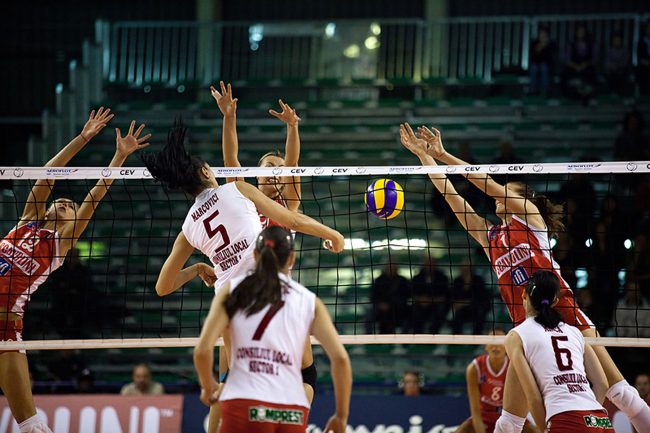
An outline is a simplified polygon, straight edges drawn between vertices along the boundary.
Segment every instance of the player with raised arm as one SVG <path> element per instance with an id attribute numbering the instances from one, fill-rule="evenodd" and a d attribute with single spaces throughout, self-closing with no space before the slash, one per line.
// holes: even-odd
<path id="1" fill-rule="evenodd" d="M 169 134 L 167 144 L 159 154 L 143 154 L 143 160 L 153 177 L 172 189 L 180 189 L 195 198 L 195 203 L 191 208 L 169 256 L 162 268 L 156 287 L 157 293 L 162 296 L 172 293 L 197 275 L 207 284 L 214 284 L 216 278 L 215 292 L 232 277 L 245 275 L 254 268 L 253 252 L 255 239 L 262 229 L 258 212 L 293 230 L 323 238 L 327 247 L 337 253 L 343 250 L 343 236 L 338 232 L 317 222 L 308 216 L 289 210 L 266 196 L 256 188 L 246 182 L 238 181 L 219 186 L 208 164 L 200 158 L 187 153 L 184 147 L 185 128 L 178 122 Z M 216 273 L 209 266 L 201 263 L 182 269 L 194 249 L 198 249 L 211 259 Z M 218 420 L 218 413 L 211 413 L 210 431 L 215 431 Z M 224 352 L 220 360 L 229 356 Z"/>
<path id="2" fill-rule="evenodd" d="M 22 216 L 17 224 L 0 242 L 0 341 L 22 341 L 23 317 L 26 305 L 40 285 L 62 264 L 67 253 L 75 244 L 87 226 L 100 202 L 113 182 L 113 179 L 100 179 L 89 192 L 80 206 L 69 199 L 58 198 L 48 207 L 47 202 L 54 184 L 53 179 L 41 179 L 36 181 L 26 201 Z M 12 413 L 22 433 L 49 433 L 50 429 L 36 412 L 31 389 L 26 351 L 4 351 L 0 349 L 0 387 L 7 399 Z M 96 135 L 102 130 L 113 117 L 109 110 L 102 107 L 96 112 L 92 111 L 81 133 L 49 160 L 45 167 L 64 167 Z M 144 124 L 134 132 L 135 121 L 133 121 L 126 136 L 122 138 L 120 130 L 116 128 L 116 151 L 108 167 L 120 167 L 131 153 L 149 144 L 145 142 L 151 134 L 140 137 Z"/>
<path id="3" fill-rule="evenodd" d="M 504 345 L 496 344 L 489 344 L 485 346 L 486 353 L 477 357 L 467 366 L 466 373 L 467 389 L 470 406 L 471 417 L 459 426 L 455 433 L 493 433 L 495 425 L 502 409 L 506 374 L 510 364 Z M 527 423 L 522 430 L 527 433 L 534 433 L 535 429 Z M 504 331 L 496 328 L 490 335 L 505 335 Z"/>
<path id="4" fill-rule="evenodd" d="M 615 432 L 602 404 L 608 387 L 606 375 L 593 349 L 585 344 L 583 335 L 578 329 L 563 322 L 560 313 L 552 307 L 558 303 L 562 288 L 559 277 L 554 272 L 539 270 L 530 276 L 522 293 L 526 317 L 525 321 L 509 332 L 506 338 L 506 350 L 523 388 L 524 393 L 531 407 L 532 414 L 537 426 L 545 426 L 548 433 L 570 433 Z M 501 418 L 496 424 L 501 425 Z"/>
<path id="5" fill-rule="evenodd" d="M 562 229 L 562 206 L 554 204 L 543 195 L 535 193 L 530 187 L 520 183 L 499 184 L 488 176 L 479 174 L 466 174 L 467 178 L 477 187 L 495 200 L 497 214 L 502 220 L 502 225 L 493 225 L 477 214 L 468 202 L 460 196 L 445 175 L 430 174 L 430 179 L 436 188 L 443 196 L 461 224 L 483 248 L 490 261 L 498 279 L 500 292 L 515 325 L 522 323 L 526 318 L 521 296 L 526 282 L 536 270 L 547 270 L 555 273 L 562 287 L 556 308 L 562 316 L 564 322 L 580 329 L 584 336 L 593 337 L 597 335 L 590 320 L 578 307 L 570 288 L 560 275 L 560 268 L 551 255 L 550 235 Z M 606 395 L 629 419 L 640 433 L 650 433 L 650 409 L 623 377 L 604 347 L 593 346 L 607 376 L 610 387 Z M 443 147 L 440 131 L 419 128 L 417 136 L 407 123 L 400 126 L 400 133 L 402 144 L 418 157 L 423 165 L 437 165 L 434 158 L 449 164 L 465 164 L 461 160 L 447 153 Z M 519 429 L 523 426 L 528 409 L 525 399 L 521 398 L 521 386 L 514 370 L 510 369 L 507 375 L 503 414 Z"/>
<path id="6" fill-rule="evenodd" d="M 289 277 L 289 270 L 296 259 L 291 232 L 279 227 L 268 227 L 255 240 L 256 269 L 252 275 L 232 279 L 222 288 L 213 301 L 194 353 L 194 361 L 201 386 L 201 401 L 207 405 L 214 405 L 218 400 L 222 410 L 221 433 L 292 433 L 305 432 L 310 405 L 303 390 L 300 368 L 300 359 L 310 333 L 318 339 L 330 359 L 336 402 L 336 413 L 328 421 L 325 432 L 344 433 L 347 425 L 352 382 L 351 364 L 325 306 L 312 292 Z M 228 325 L 232 333 L 231 369 L 228 381 L 218 395 L 218 386 L 212 375 L 214 346 L 218 337 Z"/>
<path id="7" fill-rule="evenodd" d="M 233 97 L 231 85 L 220 81 L 220 92 L 211 86 L 211 93 L 217 104 L 223 116 L 222 133 L 222 148 L 225 167 L 241 167 L 238 157 L 238 137 L 236 127 L 236 115 L 238 99 Z M 259 167 L 267 167 L 298 166 L 300 151 L 300 140 L 298 126 L 301 119 L 293 108 L 279 99 L 281 113 L 269 108 L 269 113 L 283 122 L 287 125 L 287 135 L 284 155 L 278 151 L 268 152 L 261 157 L 258 163 Z M 301 193 L 300 178 L 292 177 L 285 177 L 281 179 L 274 176 L 263 176 L 257 178 L 259 190 L 273 200 L 292 211 L 298 211 L 301 200 Z M 307 342 L 302 363 L 302 371 L 306 392 L 311 403 L 315 391 L 317 372 L 315 367 L 311 345 Z M 259 212 L 262 228 L 281 224 Z M 220 370 L 223 374 L 227 369 L 227 364 L 220 358 Z M 235 180 L 244 180 L 236 178 L 227 178 L 228 182 Z"/>

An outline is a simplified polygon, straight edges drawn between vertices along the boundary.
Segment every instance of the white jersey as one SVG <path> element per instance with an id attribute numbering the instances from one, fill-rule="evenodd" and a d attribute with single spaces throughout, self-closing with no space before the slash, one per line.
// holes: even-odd
<path id="1" fill-rule="evenodd" d="M 316 295 L 284 274 L 280 273 L 279 277 L 282 285 L 283 294 L 282 301 L 279 305 L 265 307 L 258 312 L 247 317 L 242 311 L 237 312 L 230 322 L 231 343 L 230 370 L 220 400 L 249 399 L 278 404 L 295 405 L 310 408 L 304 390 L 301 369 L 302 356 L 315 314 Z M 231 280 L 231 292 L 244 278 L 239 277 Z"/>
<path id="2" fill-rule="evenodd" d="M 563 322 L 553 329 L 547 329 L 535 321 L 533 317 L 529 317 L 520 325 L 513 329 L 521 338 L 526 359 L 534 375 L 542 396 L 546 411 L 546 421 L 556 414 L 569 411 L 603 410 L 602 406 L 598 403 L 591 389 L 585 373 L 584 358 L 584 337 L 578 329 Z"/>
<path id="3" fill-rule="evenodd" d="M 182 227 L 183 234 L 191 245 L 209 257 L 214 266 L 217 281 L 215 287 L 215 292 L 227 281 L 237 275 L 245 275 L 254 268 L 255 264 L 253 253 L 256 240 L 262 229 L 259 217 L 254 203 L 243 195 L 233 182 L 214 188 L 206 189 L 196 197 L 194 205 L 190 208 Z"/>

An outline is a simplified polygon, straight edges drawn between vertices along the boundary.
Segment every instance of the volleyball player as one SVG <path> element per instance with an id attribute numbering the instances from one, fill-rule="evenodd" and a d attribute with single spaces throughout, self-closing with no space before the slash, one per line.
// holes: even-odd
<path id="1" fill-rule="evenodd" d="M 236 114 L 238 98 L 233 98 L 232 86 L 220 80 L 220 92 L 211 86 L 211 93 L 223 115 L 222 136 L 222 148 L 225 167 L 241 167 L 238 157 L 238 138 L 236 128 Z M 287 125 L 287 135 L 284 155 L 277 150 L 264 154 L 257 163 L 261 167 L 298 166 L 300 151 L 300 141 L 298 127 L 300 119 L 293 108 L 279 99 L 280 112 L 270 109 L 269 113 L 283 122 Z M 257 178 L 259 190 L 273 200 L 292 211 L 298 211 L 301 200 L 301 193 L 300 178 L 292 177 L 287 177 L 280 179 L 274 176 L 263 176 Z M 317 374 L 314 362 L 311 344 L 307 342 L 302 362 L 302 373 L 308 398 L 311 404 L 315 390 Z M 260 212 L 260 220 L 263 228 L 274 225 L 281 225 L 277 222 Z M 225 373 L 227 366 L 224 357 L 220 357 L 219 365 L 220 371 Z M 227 182 L 243 179 L 227 178 Z"/>
<path id="2" fill-rule="evenodd" d="M 539 427 L 545 426 L 548 433 L 570 433 L 615 432 L 602 404 L 608 387 L 606 375 L 593 349 L 585 344 L 583 335 L 578 329 L 563 322 L 560 312 L 552 307 L 559 302 L 562 289 L 560 279 L 555 272 L 539 270 L 531 275 L 522 294 L 523 302 L 527 318 L 506 336 L 506 349 L 519 378 L 525 395 L 531 407 L 533 417 Z"/>
<path id="3" fill-rule="evenodd" d="M 489 344 L 485 346 L 486 353 L 477 357 L 467 366 L 466 373 L 467 389 L 470 406 L 471 417 L 458 427 L 455 433 L 493 433 L 496 422 L 502 410 L 506 373 L 510 364 L 504 345 Z M 536 431 L 527 423 L 522 431 L 532 433 Z M 497 329 L 490 335 L 505 335 L 503 330 Z"/>
<path id="4" fill-rule="evenodd" d="M 324 432 L 344 433 L 346 429 L 352 383 L 351 364 L 325 306 L 312 292 L 289 277 L 289 270 L 296 259 L 291 232 L 279 227 L 268 227 L 255 240 L 255 272 L 247 277 L 236 277 L 222 287 L 213 302 L 194 353 L 194 361 L 201 386 L 201 401 L 207 405 L 215 404 L 218 397 L 222 415 L 221 433 L 291 433 L 306 432 L 309 404 L 303 389 L 300 371 L 300 358 L 311 333 L 318 339 L 330 359 L 336 400 L 336 414 L 330 418 Z M 214 344 L 228 325 L 231 331 L 232 345 L 230 359 L 231 371 L 221 393 L 217 395 L 218 386 L 212 375 Z"/>
<path id="5" fill-rule="evenodd" d="M 520 183 L 509 183 L 503 187 L 488 176 L 467 174 L 466 176 L 475 186 L 495 200 L 497 215 L 503 220 L 500 226 L 492 225 L 485 219 L 477 214 L 466 200 L 458 194 L 445 175 L 429 175 L 431 181 L 444 197 L 459 221 L 468 232 L 483 248 L 497 275 L 501 294 L 515 325 L 522 323 L 526 318 L 521 296 L 526 282 L 536 270 L 550 270 L 556 274 L 562 287 L 556 308 L 562 316 L 563 321 L 580 329 L 584 336 L 593 337 L 597 335 L 590 320 L 577 306 L 571 290 L 560 274 L 559 266 L 552 257 L 549 235 L 562 228 L 562 207 L 554 204 L 543 195 Z M 606 396 L 628 417 L 639 433 L 650 433 L 650 409 L 623 377 L 604 347 L 595 345 L 594 350 L 607 376 L 610 387 Z M 418 157 L 423 165 L 436 165 L 434 158 L 451 165 L 465 165 L 465 162 L 445 151 L 439 130 L 420 127 L 417 137 L 408 123 L 400 126 L 400 133 L 402 144 Z M 528 409 L 516 374 L 510 369 L 507 375 L 503 414 L 519 430 L 523 426 Z"/>
<path id="6" fill-rule="evenodd" d="M 54 182 L 53 178 L 36 181 L 26 201 L 23 212 L 18 223 L 0 243 L 0 341 L 22 341 L 23 318 L 25 306 L 39 286 L 62 264 L 67 253 L 75 244 L 87 226 L 95 210 L 111 185 L 113 179 L 101 179 L 89 192 L 80 206 L 69 199 L 59 198 L 46 207 Z M 7 399 L 12 413 L 22 433 L 51 433 L 43 419 L 37 414 L 32 395 L 26 351 L 4 351 L 0 350 L 0 387 Z M 48 161 L 45 167 L 64 167 L 96 135 L 102 130 L 113 117 L 109 110 L 102 107 L 96 112 L 92 111 L 81 133 Z M 131 153 L 149 144 L 145 142 L 151 134 L 140 137 L 144 123 L 134 132 L 135 124 L 133 120 L 126 136 L 122 138 L 120 130 L 116 128 L 116 151 L 108 167 L 120 167 Z"/>

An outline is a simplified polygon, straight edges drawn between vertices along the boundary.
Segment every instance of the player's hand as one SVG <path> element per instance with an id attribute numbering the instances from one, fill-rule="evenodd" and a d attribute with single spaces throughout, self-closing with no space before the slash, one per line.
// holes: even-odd
<path id="1" fill-rule="evenodd" d="M 89 140 L 98 134 L 107 124 L 115 115 L 110 113 L 110 108 L 104 109 L 103 105 L 96 113 L 95 110 L 92 110 L 86 123 L 83 128 L 82 133 L 83 137 L 87 140 Z"/>
<path id="2" fill-rule="evenodd" d="M 400 138 L 403 145 L 414 154 L 419 157 L 425 156 L 427 153 L 428 144 L 427 144 L 426 140 L 417 137 L 408 123 L 400 124 Z"/>
<path id="3" fill-rule="evenodd" d="M 231 85 L 229 82 L 226 87 L 223 81 L 220 81 L 220 85 L 221 93 L 212 86 L 210 87 L 211 93 L 224 117 L 232 117 L 236 115 L 237 105 L 238 99 L 233 97 Z"/>
<path id="4" fill-rule="evenodd" d="M 324 247 L 332 252 L 336 253 L 340 253 L 344 248 L 344 239 L 343 235 L 336 231 L 336 235 L 332 239 L 328 239 L 323 242 Z"/>
<path id="5" fill-rule="evenodd" d="M 217 280 L 217 278 L 213 268 L 205 263 L 196 263 L 197 270 L 197 274 L 202 281 L 203 281 L 206 286 L 213 286 Z"/>
<path id="6" fill-rule="evenodd" d="M 427 153 L 431 156 L 437 159 L 441 158 L 446 152 L 443 145 L 440 131 L 433 127 L 430 129 L 425 126 L 420 126 L 417 130 L 417 136 L 420 138 L 425 140 L 429 146 L 428 145 Z"/>
<path id="7" fill-rule="evenodd" d="M 116 134 L 116 153 L 126 157 L 138 150 L 150 145 L 146 142 L 151 136 L 151 134 L 147 134 L 143 137 L 139 137 L 146 124 L 141 124 L 134 133 L 134 130 L 136 122 L 134 119 L 129 126 L 128 134 L 124 137 L 121 136 L 121 132 L 119 128 L 115 128 Z"/>
<path id="8" fill-rule="evenodd" d="M 347 425 L 347 418 L 337 417 L 339 416 L 333 415 L 328 421 L 323 432 L 326 433 L 345 433 Z"/>
<path id="9" fill-rule="evenodd" d="M 278 101 L 280 106 L 282 110 L 280 113 L 272 109 L 269 109 L 269 114 L 270 114 L 287 124 L 289 126 L 293 126 L 297 125 L 300 120 L 301 120 L 296 113 L 295 109 L 291 108 L 288 104 L 286 104 L 280 99 Z"/>
<path id="10" fill-rule="evenodd" d="M 219 396 L 223 387 L 223 384 L 219 384 L 214 380 L 212 380 L 209 385 L 205 388 L 202 387 L 200 397 L 201 402 L 208 407 L 218 402 Z"/>

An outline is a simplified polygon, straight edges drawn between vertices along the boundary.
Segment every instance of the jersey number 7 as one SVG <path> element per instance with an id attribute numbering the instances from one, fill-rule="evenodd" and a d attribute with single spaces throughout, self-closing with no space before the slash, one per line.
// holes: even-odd
<path id="1" fill-rule="evenodd" d="M 284 305 L 285 303 L 283 300 L 271 305 L 267 312 L 262 319 L 255 332 L 252 339 L 255 341 L 259 341 L 262 337 L 271 320 Z"/>

